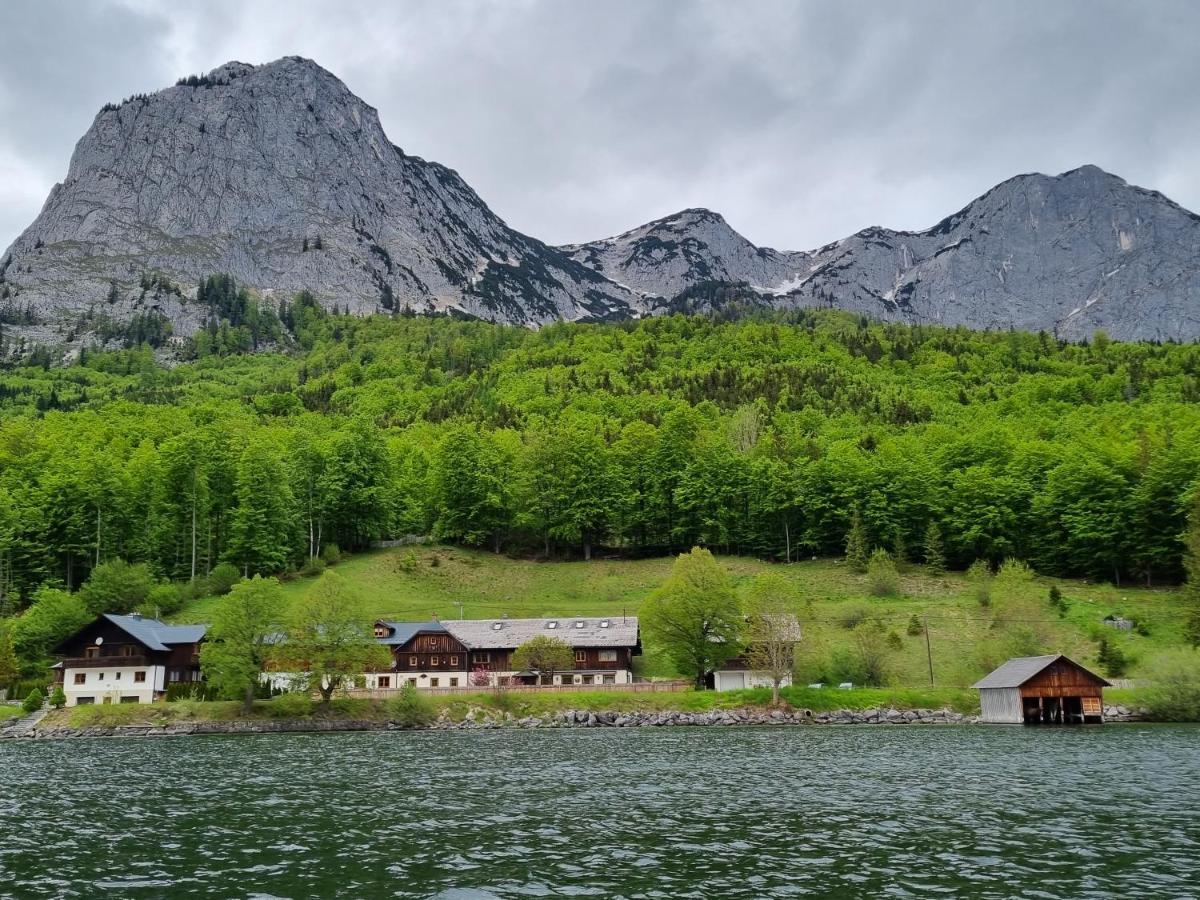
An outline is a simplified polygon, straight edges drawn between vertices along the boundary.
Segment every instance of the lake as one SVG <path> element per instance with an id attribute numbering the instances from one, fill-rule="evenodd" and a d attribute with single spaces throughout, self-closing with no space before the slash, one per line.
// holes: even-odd
<path id="1" fill-rule="evenodd" d="M 20 897 L 434 897 L 458 900 L 495 897 L 786 897 L 803 895 L 1036 897 L 1195 896 L 1200 892 L 1200 726 L 1116 726 L 1064 729 L 953 726 L 605 729 L 138 738 L 0 743 L 0 895 Z"/>

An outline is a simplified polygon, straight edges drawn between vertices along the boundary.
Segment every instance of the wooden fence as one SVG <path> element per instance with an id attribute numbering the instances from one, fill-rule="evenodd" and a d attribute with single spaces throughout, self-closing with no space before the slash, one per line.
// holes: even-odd
<path id="1" fill-rule="evenodd" d="M 518 685 L 499 688 L 486 686 L 479 687 L 473 686 L 428 688 L 422 687 L 418 688 L 421 694 L 445 695 L 495 693 L 531 693 L 554 694 L 597 692 L 648 693 L 688 691 L 692 688 L 691 683 L 684 681 L 641 681 L 621 684 L 585 685 Z M 353 698 L 376 699 L 387 699 L 399 695 L 403 687 L 383 689 L 349 689 L 343 695 Z"/>

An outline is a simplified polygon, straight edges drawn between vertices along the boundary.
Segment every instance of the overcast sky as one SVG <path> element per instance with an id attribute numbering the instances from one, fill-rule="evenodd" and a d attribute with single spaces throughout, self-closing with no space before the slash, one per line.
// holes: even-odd
<path id="1" fill-rule="evenodd" d="M 917 2 L 686 2 L 682 0 L 509 0 L 505 2 L 251 2 L 247 0 L 66 2 L 12 0 L 4 5 L 0 46 L 0 249 L 33 220 L 52 185 L 65 175 L 71 151 L 103 103 L 170 85 L 180 76 L 209 70 L 231 59 L 259 64 L 292 53 L 313 58 L 379 110 L 388 136 L 405 151 L 453 166 L 511 226 L 554 244 L 604 237 L 692 205 L 716 209 L 753 242 L 783 249 L 808 249 L 874 224 L 900 228 L 927 227 L 1010 175 L 1031 171 L 1056 173 L 1090 162 L 1200 211 L 1200 2 Z"/>

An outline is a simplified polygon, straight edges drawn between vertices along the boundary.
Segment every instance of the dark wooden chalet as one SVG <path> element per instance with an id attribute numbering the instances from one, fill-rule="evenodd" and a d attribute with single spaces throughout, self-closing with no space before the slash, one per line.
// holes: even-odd
<path id="1" fill-rule="evenodd" d="M 374 685 L 380 689 L 399 687 L 409 681 L 421 687 L 467 687 L 468 651 L 438 620 L 417 623 L 380 620 L 375 623 L 374 632 L 377 639 L 391 650 L 395 683 L 389 674 L 377 674 Z"/>
<path id="2" fill-rule="evenodd" d="M 974 685 L 980 692 L 983 722 L 1013 724 L 1065 724 L 1103 721 L 1103 689 L 1110 683 L 1061 654 L 1011 659 Z"/>
<path id="3" fill-rule="evenodd" d="M 162 697 L 171 683 L 200 681 L 199 649 L 207 630 L 207 625 L 172 625 L 136 614 L 123 615 L 105 614 L 60 643 L 52 652 L 61 659 L 55 668 L 57 682 L 62 684 L 70 705 L 111 702 L 148 702 Z"/>

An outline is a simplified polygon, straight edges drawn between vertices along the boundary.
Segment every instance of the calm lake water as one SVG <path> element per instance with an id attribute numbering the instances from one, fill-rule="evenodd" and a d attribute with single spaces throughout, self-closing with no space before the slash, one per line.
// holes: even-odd
<path id="1" fill-rule="evenodd" d="M 0 895 L 19 897 L 439 897 L 782 897 L 786 896 L 1189 897 L 1200 895 L 1200 727 L 1132 726 L 1055 730 L 913 726 L 773 729 L 661 729 L 231 736 L 0 743 Z"/>

